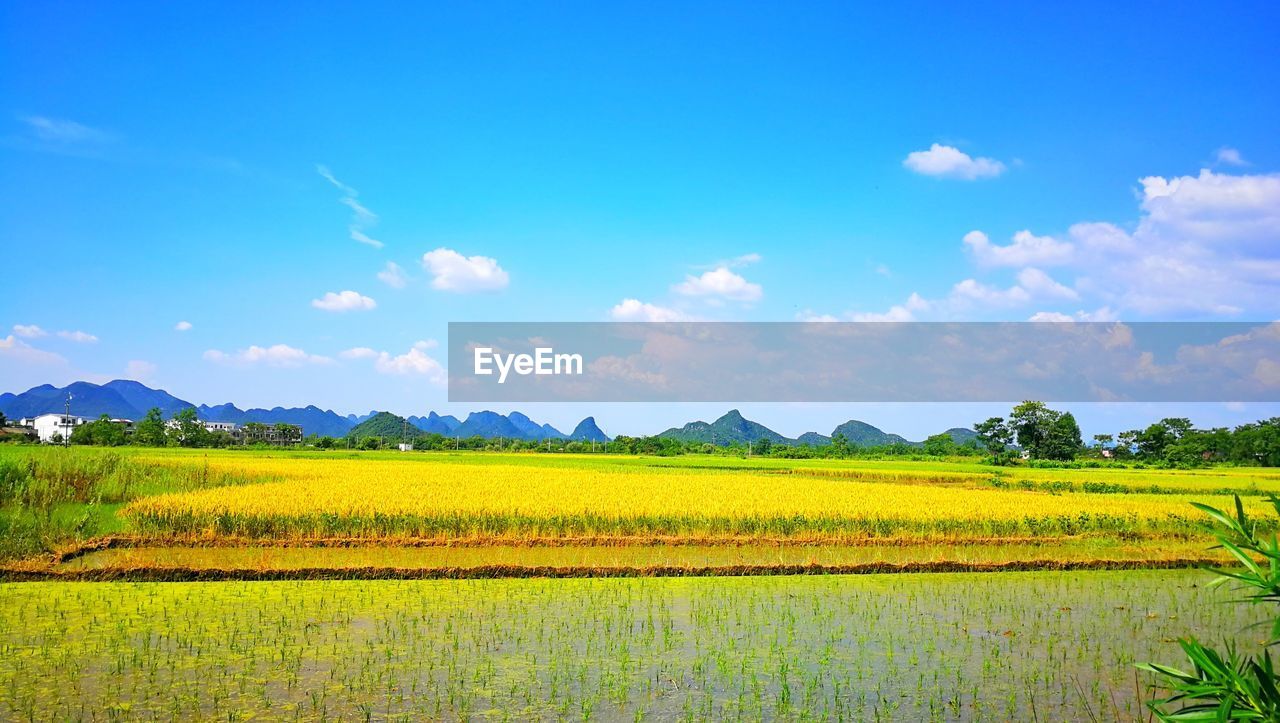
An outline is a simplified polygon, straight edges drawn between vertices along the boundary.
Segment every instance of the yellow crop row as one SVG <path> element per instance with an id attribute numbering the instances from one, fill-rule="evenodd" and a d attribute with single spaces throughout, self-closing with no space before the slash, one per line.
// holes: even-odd
<path id="1" fill-rule="evenodd" d="M 623 470 L 357 460 L 243 458 L 208 462 L 219 470 L 284 480 L 149 497 L 131 503 L 124 513 L 143 531 L 183 534 L 228 534 L 258 536 L 486 536 L 531 537 L 591 535 L 785 536 L 1004 535 L 1049 535 L 1091 533 L 1163 533 L 1195 531 L 1202 516 L 1188 506 L 1192 497 L 1176 495 L 1116 494 L 1054 494 L 1032 491 L 966 489 L 738 472 Z M 1227 507 L 1231 500 L 1200 495 L 1193 499 Z M 1261 512 L 1260 500 L 1248 500 L 1251 509 Z"/>

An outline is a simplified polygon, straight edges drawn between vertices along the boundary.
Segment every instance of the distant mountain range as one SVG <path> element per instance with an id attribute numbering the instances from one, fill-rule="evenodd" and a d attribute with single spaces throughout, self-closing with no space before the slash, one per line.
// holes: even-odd
<path id="1" fill-rule="evenodd" d="M 656 436 L 687 442 L 701 442 L 719 445 L 754 442 L 768 438 L 772 443 L 819 446 L 829 444 L 835 435 L 843 434 L 853 446 L 882 446 L 894 444 L 921 446 L 923 442 L 913 442 L 899 435 L 885 432 L 877 427 L 858 420 L 850 420 L 839 425 L 828 435 L 808 431 L 795 439 L 790 439 L 758 423 L 744 418 L 736 408 L 711 423 L 700 421 L 688 423 L 682 427 L 669 429 Z M 946 431 L 959 445 L 977 437 L 975 431 L 963 428 L 953 428 Z"/>
<path id="2" fill-rule="evenodd" d="M 355 432 L 361 436 L 400 437 L 404 419 L 376 410 L 363 415 L 342 415 L 313 406 L 297 408 L 241 409 L 232 404 L 197 405 L 131 380 L 115 380 L 102 385 L 78 381 L 62 388 L 43 384 L 20 394 L 0 393 L 0 412 L 13 419 L 64 411 L 68 393 L 71 397 L 71 413 L 77 416 L 95 418 L 105 414 L 111 417 L 139 420 L 152 408 L 159 408 L 166 419 L 187 408 L 195 408 L 199 419 L 245 425 L 249 422 L 294 424 L 302 427 L 304 434 L 339 437 Z M 407 417 L 409 424 L 425 433 L 436 433 L 448 436 L 522 439 L 526 440 L 569 439 L 584 441 L 605 441 L 609 439 L 590 416 L 579 423 L 572 434 L 567 435 L 548 424 L 538 424 L 519 411 L 504 415 L 489 411 L 472 413 L 464 423 L 451 415 L 442 416 L 433 411 L 427 415 Z M 372 430 L 381 430 L 389 424 L 395 427 L 394 432 Z"/>
<path id="3" fill-rule="evenodd" d="M 516 412 L 506 415 L 490 411 L 471 413 L 463 423 L 451 416 L 441 417 L 432 412 L 428 417 L 413 417 L 405 418 L 386 412 L 379 412 L 350 429 L 348 435 L 359 437 L 375 436 L 398 440 L 403 439 L 407 433 L 410 438 L 426 433 L 433 433 L 464 438 L 476 436 L 492 439 L 539 441 L 547 439 L 608 442 L 609 437 L 602 432 L 590 416 L 577 425 L 572 435 L 566 435 L 549 424 L 538 424 L 522 413 Z"/>
<path id="4" fill-rule="evenodd" d="M 229 403 L 212 406 L 196 405 L 132 380 L 115 380 L 101 385 L 79 381 L 62 388 L 43 384 L 20 394 L 0 393 L 0 412 L 12 419 L 64 411 L 67 394 L 72 394 L 71 413 L 84 417 L 107 416 L 139 420 L 154 406 L 168 419 L 182 409 L 195 408 L 200 419 L 244 424 L 250 422 L 295 424 L 301 426 L 305 434 L 339 437 L 351 434 L 400 438 L 405 422 L 422 432 L 467 438 L 475 436 L 539 441 L 549 439 L 587 441 L 609 441 L 592 416 L 584 419 L 567 435 L 549 424 L 539 424 L 517 410 L 507 415 L 487 410 L 469 414 L 465 420 L 431 411 L 428 415 L 403 418 L 389 413 L 374 411 L 361 415 L 342 415 L 315 406 L 242 410 Z M 922 445 L 858 420 L 850 420 L 836 427 L 829 435 L 809 431 L 792 440 L 757 422 L 745 419 L 735 408 L 711 423 L 697 421 L 664 431 L 657 436 L 678 440 L 725 445 L 768 439 L 775 444 L 808 444 L 814 446 L 828 445 L 835 434 L 842 434 L 855 446 L 878 446 L 899 443 L 914 446 Z M 959 445 L 975 438 L 977 433 L 964 427 L 945 430 Z"/>

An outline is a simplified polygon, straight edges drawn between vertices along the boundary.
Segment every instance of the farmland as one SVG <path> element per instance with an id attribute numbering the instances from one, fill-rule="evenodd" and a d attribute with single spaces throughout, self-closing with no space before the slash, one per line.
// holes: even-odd
<path id="1" fill-rule="evenodd" d="M 1195 564 L 1221 560 L 1192 501 L 1229 508 L 1232 492 L 1266 525 L 1266 492 L 1280 489 L 1280 476 L 1270 469 L 1222 467 L 1194 471 L 1116 467 L 998 468 L 967 460 L 790 460 L 691 455 L 683 457 L 470 453 L 351 453 L 0 448 L 5 526 L 14 544 L 0 583 L 0 717 L 21 719 L 144 718 L 454 719 L 679 718 L 914 720 L 1140 718 L 1153 681 L 1132 666 L 1141 660 L 1176 660 L 1178 637 L 1236 638 L 1244 651 L 1257 649 L 1259 634 L 1239 633 L 1266 611 L 1229 604 Z"/>

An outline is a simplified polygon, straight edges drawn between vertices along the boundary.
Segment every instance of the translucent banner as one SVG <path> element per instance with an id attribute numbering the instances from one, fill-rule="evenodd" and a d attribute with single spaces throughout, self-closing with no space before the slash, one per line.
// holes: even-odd
<path id="1" fill-rule="evenodd" d="M 963 402 L 1010 401 L 1261 402 L 1280 401 L 1280 322 L 1187 322 L 1098 323 L 1068 322 L 739 323 L 717 322 L 622 323 L 467 322 L 449 324 L 448 387 L 450 402 Z"/>

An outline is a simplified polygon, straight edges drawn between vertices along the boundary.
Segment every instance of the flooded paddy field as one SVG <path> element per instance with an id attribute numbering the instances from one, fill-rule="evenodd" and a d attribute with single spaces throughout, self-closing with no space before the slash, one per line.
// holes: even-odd
<path id="1" fill-rule="evenodd" d="M 0 717 L 11 719 L 287 718 L 292 719 L 639 719 L 1065 720 L 1146 718 L 1140 701 L 1151 696 L 1148 677 L 1133 668 L 1135 661 L 1179 661 L 1176 638 L 1196 634 L 1212 640 L 1253 623 L 1265 611 L 1224 603 L 1227 594 L 1207 587 L 1203 571 L 1036 572 L 728 578 L 311 581 L 167 583 L 17 583 L 0 585 Z M 1243 652 L 1256 650 L 1259 640 L 1236 636 Z"/>

